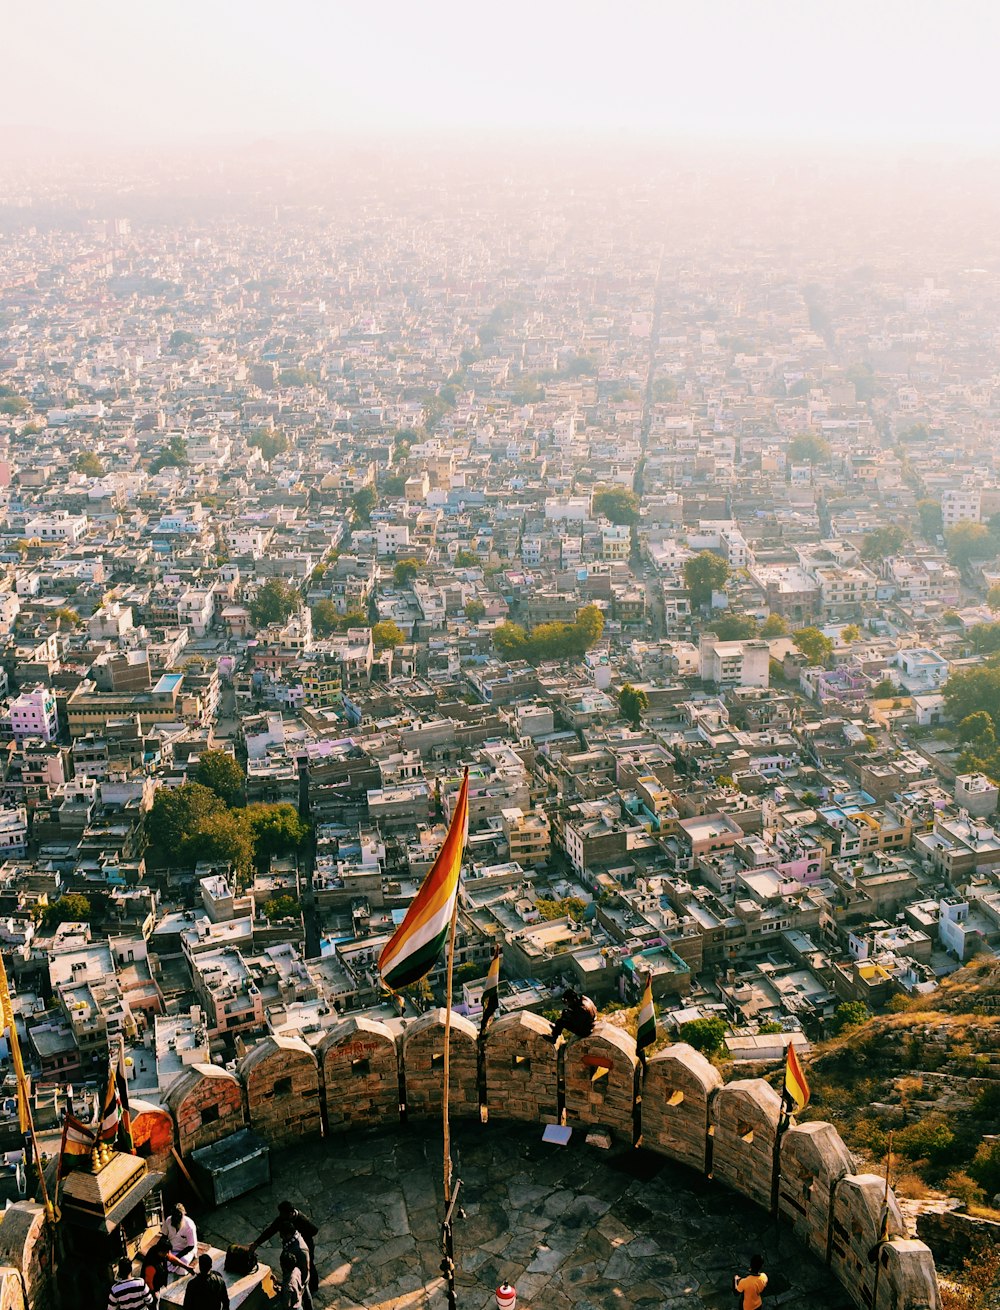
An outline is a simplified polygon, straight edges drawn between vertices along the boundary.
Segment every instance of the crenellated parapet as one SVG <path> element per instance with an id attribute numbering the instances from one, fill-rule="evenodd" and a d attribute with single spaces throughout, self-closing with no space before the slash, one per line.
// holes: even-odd
<path id="1" fill-rule="evenodd" d="M 384 1024 L 361 1017 L 348 1017 L 335 1024 L 322 1040 L 317 1051 L 322 1080 L 326 1128 L 330 1133 L 399 1119 L 400 1108 L 400 1084 L 397 1045 L 390 1029 Z"/>
<path id="2" fill-rule="evenodd" d="M 252 1127 L 272 1146 L 279 1146 L 322 1134 L 319 1065 L 311 1048 L 302 1039 L 287 1037 L 268 1037 L 254 1046 L 238 1064 L 237 1073 L 246 1090 L 247 1112 Z"/>
<path id="3" fill-rule="evenodd" d="M 923 1242 L 907 1239 L 897 1201 L 880 1176 L 857 1174 L 853 1158 L 833 1125 L 821 1122 L 781 1124 L 779 1095 L 761 1078 L 723 1082 L 715 1066 L 685 1043 L 669 1046 L 640 1065 L 634 1039 L 620 1027 L 600 1022 L 590 1036 L 552 1045 L 549 1021 L 530 1013 L 496 1018 L 483 1038 L 468 1018 L 451 1016 L 450 1107 L 454 1117 L 608 1127 L 619 1149 L 629 1149 L 640 1133 L 643 1147 L 706 1175 L 769 1211 L 776 1203 L 779 1220 L 828 1267 L 853 1301 L 865 1310 L 941 1310 L 932 1252 Z M 442 1107 L 445 1012 L 439 1008 L 405 1024 L 397 1035 L 388 1025 L 354 1016 L 331 1026 L 315 1053 L 298 1039 L 267 1038 L 242 1058 L 235 1075 L 213 1066 L 194 1065 L 181 1075 L 166 1096 L 181 1156 L 247 1125 L 274 1145 L 351 1129 L 436 1121 Z M 0 1310 L 20 1310 L 20 1288 L 0 1269 Z M 0 1247 L 0 1261 L 20 1270 L 22 1259 L 38 1265 L 33 1249 Z M 8 1211 L 0 1229 L 18 1245 Z M 888 1241 L 883 1241 L 883 1211 L 888 1214 Z M 32 1227 L 27 1217 L 13 1226 Z"/>
<path id="4" fill-rule="evenodd" d="M 599 1124 L 613 1129 L 623 1143 L 630 1144 L 633 1140 L 636 1107 L 638 1060 L 634 1040 L 622 1028 L 599 1022 L 588 1037 L 572 1038 L 563 1049 L 566 1118 L 568 1122 L 589 1125 Z"/>
<path id="5" fill-rule="evenodd" d="M 530 1012 L 502 1016 L 489 1027 L 483 1045 L 483 1061 L 486 1103 L 492 1118 L 554 1124 L 559 1119 L 559 1080 L 557 1051 L 550 1041 L 552 1026 L 547 1020 Z"/>
<path id="6" fill-rule="evenodd" d="M 668 1047 L 648 1059 L 642 1078 L 641 1125 L 642 1144 L 647 1148 L 681 1162 L 701 1172 L 708 1169 L 709 1113 L 711 1097 L 724 1085 L 718 1070 L 701 1054 L 685 1043 L 679 1043 Z"/>
<path id="7" fill-rule="evenodd" d="M 427 1012 L 407 1026 L 401 1041 L 401 1061 L 403 1066 L 406 1115 L 408 1121 L 441 1115 L 443 1097 L 445 1011 L 440 1008 Z M 449 1047 L 450 1077 L 449 1111 L 459 1117 L 479 1117 L 480 1109 L 478 1074 L 477 1032 L 475 1026 L 461 1015 L 452 1014 Z"/>
<path id="8" fill-rule="evenodd" d="M 177 1129 L 177 1150 L 186 1158 L 194 1150 L 212 1143 L 246 1126 L 246 1117 L 243 1081 L 231 1073 L 213 1065 L 194 1064 L 187 1068 L 170 1086 L 165 1097 L 165 1104 L 172 1115 Z"/>

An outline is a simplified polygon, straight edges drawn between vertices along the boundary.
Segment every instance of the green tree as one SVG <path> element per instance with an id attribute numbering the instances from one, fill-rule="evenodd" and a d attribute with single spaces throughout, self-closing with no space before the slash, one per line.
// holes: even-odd
<path id="1" fill-rule="evenodd" d="M 207 788 L 220 798 L 227 807 L 239 806 L 244 800 L 245 780 L 243 770 L 233 756 L 223 750 L 208 750 L 200 756 L 194 778 L 195 783 Z"/>
<path id="2" fill-rule="evenodd" d="M 91 901 L 87 896 L 79 893 L 68 893 L 61 896 L 43 910 L 42 921 L 45 927 L 51 928 L 67 922 L 89 922 L 92 916 L 93 908 Z"/>
<path id="3" fill-rule="evenodd" d="M 585 649 L 589 649 L 602 638 L 605 622 L 603 613 L 598 606 L 590 604 L 583 607 L 578 611 L 574 626 L 577 628 Z"/>
<path id="4" fill-rule="evenodd" d="M 969 634 L 976 652 L 982 654 L 991 654 L 1000 650 L 1000 622 L 975 624 L 971 629 Z"/>
<path id="5" fill-rule="evenodd" d="M 233 865 L 239 885 L 243 885 L 252 867 L 254 851 L 250 830 L 244 811 L 230 811 L 222 809 L 198 820 L 185 835 L 180 845 L 179 854 L 182 865 L 188 866 L 204 863 Z"/>
<path id="6" fill-rule="evenodd" d="M 889 524 L 872 531 L 865 535 L 860 552 L 861 558 L 869 562 L 880 562 L 899 553 L 908 538 L 903 528 L 895 524 Z"/>
<path id="7" fill-rule="evenodd" d="M 840 640 L 848 644 L 858 641 L 861 637 L 861 630 L 859 626 L 855 624 L 848 624 L 843 627 L 840 632 Z"/>
<path id="8" fill-rule="evenodd" d="M 770 1035 L 782 1033 L 784 1031 L 783 1026 L 780 1022 L 773 1020 L 769 1020 L 759 1024 L 758 1031 L 758 1035 Z"/>
<path id="9" fill-rule="evenodd" d="M 708 1057 L 718 1054 L 724 1049 L 726 1034 L 726 1023 L 717 1015 L 688 1021 L 681 1026 L 679 1032 L 680 1039 Z"/>
<path id="10" fill-rule="evenodd" d="M 172 332 L 168 340 L 168 347 L 170 351 L 175 351 L 184 346 L 196 344 L 196 338 L 194 334 L 186 330 L 178 329 Z"/>
<path id="11" fill-rule="evenodd" d="M 281 386 L 290 387 L 313 385 L 318 381 L 317 373 L 302 367 L 292 367 L 281 370 L 279 380 Z"/>
<path id="12" fill-rule="evenodd" d="M 843 1001 L 836 1009 L 834 1016 L 835 1029 L 839 1033 L 858 1026 L 866 1022 L 871 1017 L 872 1013 L 864 1003 L 859 1001 Z"/>
<path id="13" fill-rule="evenodd" d="M 620 690 L 618 696 L 618 704 L 623 717 L 631 723 L 634 728 L 638 728 L 643 714 L 648 709 L 649 701 L 648 695 L 642 688 L 638 688 L 629 683 L 625 683 Z"/>
<path id="14" fill-rule="evenodd" d="M 586 907 L 586 902 L 579 898 L 569 896 L 557 900 L 537 896 L 535 903 L 536 908 L 543 919 L 549 921 L 564 917 L 578 921 L 582 920 Z"/>
<path id="15" fill-rule="evenodd" d="M 0 414 L 16 417 L 26 412 L 29 407 L 29 402 L 23 397 L 15 395 L 10 395 L 0 398 Z"/>
<path id="16" fill-rule="evenodd" d="M 301 914 L 301 907 L 299 902 L 295 897 L 288 894 L 282 894 L 268 899 L 264 905 L 264 913 L 267 919 L 272 922 L 288 918 L 298 918 Z"/>
<path id="17" fill-rule="evenodd" d="M 810 665 L 824 665 L 829 658 L 833 650 L 833 642 L 814 626 L 808 626 L 793 633 L 793 640 L 798 649 L 806 656 Z"/>
<path id="18" fill-rule="evenodd" d="M 312 625 L 313 634 L 317 637 L 323 638 L 340 629 L 341 616 L 333 602 L 325 599 L 319 601 L 311 607 Z"/>
<path id="19" fill-rule="evenodd" d="M 295 806 L 287 803 L 270 804 L 252 804 L 242 811 L 252 845 L 254 862 L 262 869 L 268 867 L 271 858 L 290 855 L 302 850 L 309 836 L 309 826 L 301 819 Z"/>
<path id="20" fill-rule="evenodd" d="M 788 633 L 788 624 L 782 615 L 775 613 L 770 613 L 760 629 L 760 636 L 767 639 L 780 637 Z"/>
<path id="21" fill-rule="evenodd" d="M 79 613 L 74 608 L 63 606 L 57 608 L 54 612 L 53 617 L 59 620 L 60 624 L 64 627 L 76 629 L 82 626 L 83 621 Z"/>
<path id="22" fill-rule="evenodd" d="M 946 708 L 952 721 L 960 722 L 979 711 L 986 712 L 997 729 L 1000 710 L 1000 667 L 992 665 L 963 670 L 951 675 L 943 689 Z"/>
<path id="23" fill-rule="evenodd" d="M 892 698 L 898 694 L 898 689 L 891 679 L 887 678 L 883 678 L 872 688 L 871 693 L 872 698 L 876 700 Z"/>
<path id="24" fill-rule="evenodd" d="M 690 594 L 692 603 L 696 606 L 704 606 L 711 602 L 713 592 L 723 589 L 730 575 L 730 567 L 726 559 L 709 551 L 704 551 L 684 561 L 683 570 L 684 582 Z"/>
<path id="25" fill-rule="evenodd" d="M 994 722 L 989 713 L 984 710 L 979 710 L 965 717 L 958 725 L 958 736 L 961 741 L 967 743 L 974 743 L 979 750 L 995 749 L 996 741 L 996 734 Z"/>
<path id="26" fill-rule="evenodd" d="M 478 567 L 480 563 L 479 557 L 472 551 L 461 547 L 456 553 L 453 562 L 454 566 L 458 568 L 471 568 Z"/>
<path id="27" fill-rule="evenodd" d="M 831 455 L 830 443 L 820 435 L 808 432 L 797 435 L 789 444 L 787 453 L 789 462 L 794 464 L 809 463 L 813 465 L 828 462 Z"/>
<path id="28" fill-rule="evenodd" d="M 90 477 L 100 478 L 104 476 L 105 470 L 102 462 L 95 452 L 89 450 L 80 452 L 77 456 L 75 462 L 76 471 Z"/>
<path id="29" fill-rule="evenodd" d="M 393 580 L 396 586 L 405 587 L 416 578 L 422 567 L 420 561 L 414 558 L 406 558 L 396 562 L 393 571 Z"/>
<path id="30" fill-rule="evenodd" d="M 248 439 L 248 445 L 259 450 L 266 463 L 270 464 L 277 455 L 282 453 L 288 449 L 289 443 L 286 435 L 270 429 L 256 429 Z"/>
<path id="31" fill-rule="evenodd" d="M 351 497 L 350 506 L 356 519 L 364 524 L 369 524 L 371 520 L 371 515 L 377 503 L 376 492 L 371 486 L 364 486 Z"/>
<path id="32" fill-rule="evenodd" d="M 979 1145 L 973 1158 L 968 1167 L 968 1172 L 990 1197 L 1000 1192 L 1000 1140 L 993 1140 Z"/>
<path id="33" fill-rule="evenodd" d="M 995 611 L 1000 610 L 1000 584 L 994 584 L 989 589 L 987 593 L 986 602 L 991 611 Z"/>
<path id="34" fill-rule="evenodd" d="M 167 443 L 159 452 L 150 465 L 150 473 L 154 475 L 166 467 L 183 467 L 189 464 L 186 439 L 178 433 L 169 438 Z"/>
<path id="35" fill-rule="evenodd" d="M 712 619 L 711 628 L 720 641 L 731 641 L 751 639 L 757 636 L 758 630 L 758 623 L 751 615 L 730 614 L 728 613 Z"/>
<path id="36" fill-rule="evenodd" d="M 146 822 L 147 835 L 152 845 L 160 851 L 161 855 L 170 856 L 177 852 L 186 836 L 201 819 L 224 811 L 224 804 L 213 791 L 197 783 L 188 783 L 176 788 L 161 786 L 157 788 Z"/>
<path id="37" fill-rule="evenodd" d="M 273 623 L 284 623 L 296 610 L 299 600 L 299 594 L 296 588 L 283 578 L 275 577 L 267 580 L 258 590 L 249 607 L 251 620 L 258 629 Z"/>
<path id="38" fill-rule="evenodd" d="M 467 620 L 473 623 L 478 623 L 484 616 L 486 612 L 486 606 L 482 601 L 476 598 L 473 598 L 464 603 L 464 613 Z"/>
<path id="39" fill-rule="evenodd" d="M 375 624 L 372 629 L 373 644 L 376 650 L 380 650 L 390 647 L 395 647 L 404 643 L 405 639 L 404 633 L 393 620 L 383 620 Z"/>
<path id="40" fill-rule="evenodd" d="M 958 568 L 965 569 L 974 558 L 987 558 L 996 552 L 996 547 L 986 526 L 980 523 L 961 521 L 946 532 L 946 547 L 949 558 Z"/>
<path id="41" fill-rule="evenodd" d="M 943 519 L 940 501 L 930 498 L 923 498 L 915 502 L 919 518 L 921 533 L 925 539 L 932 541 L 943 532 Z"/>
<path id="42" fill-rule="evenodd" d="M 595 516 L 602 515 L 615 525 L 633 525 L 639 521 L 639 499 L 634 492 L 624 487 L 615 486 L 596 490 L 592 499 L 592 511 Z"/>
<path id="43" fill-rule="evenodd" d="M 526 630 L 520 625 L 510 622 L 506 622 L 497 626 L 493 632 L 493 646 L 498 655 L 505 660 L 521 659 L 525 657 L 525 651 L 527 644 Z"/>

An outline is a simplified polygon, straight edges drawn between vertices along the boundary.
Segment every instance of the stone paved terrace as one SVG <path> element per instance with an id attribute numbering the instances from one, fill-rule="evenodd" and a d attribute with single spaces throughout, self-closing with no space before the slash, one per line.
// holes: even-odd
<path id="1" fill-rule="evenodd" d="M 465 1217 L 456 1223 L 460 1310 L 483 1310 L 494 1305 L 493 1292 L 504 1276 L 518 1285 L 520 1310 L 683 1310 L 734 1310 L 731 1275 L 755 1249 L 764 1252 L 772 1284 L 766 1304 L 797 1310 L 847 1310 L 850 1301 L 825 1268 L 748 1201 L 685 1169 L 642 1152 L 607 1151 L 588 1145 L 579 1129 L 565 1148 L 542 1143 L 540 1127 L 458 1125 L 455 1155 Z M 220 1246 L 251 1240 L 275 1212 L 278 1200 L 289 1198 L 321 1226 L 316 1253 L 322 1288 L 316 1304 L 341 1310 L 362 1306 L 372 1310 L 444 1310 L 446 1303 L 440 1276 L 441 1128 L 421 1125 L 394 1133 L 341 1136 L 272 1153 L 272 1183 L 199 1218 L 200 1236 Z M 265 1262 L 276 1264 L 277 1247 L 274 1242 L 260 1252 Z"/>

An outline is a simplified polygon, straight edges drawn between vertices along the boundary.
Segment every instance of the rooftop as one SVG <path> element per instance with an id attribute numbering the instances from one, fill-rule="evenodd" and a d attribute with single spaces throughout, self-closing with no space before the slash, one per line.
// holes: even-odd
<path id="1" fill-rule="evenodd" d="M 771 1297 L 779 1304 L 816 1310 L 847 1310 L 848 1296 L 833 1285 L 830 1273 L 747 1201 L 643 1151 L 609 1152 L 588 1145 L 579 1129 L 566 1147 L 543 1143 L 538 1126 L 458 1124 L 452 1126 L 455 1175 L 462 1180 L 455 1242 L 460 1310 L 493 1310 L 495 1289 L 505 1278 L 516 1286 L 521 1304 L 557 1310 L 591 1306 L 591 1310 L 715 1310 L 732 1305 L 731 1278 L 755 1249 L 764 1253 Z M 440 1272 L 441 1169 L 439 1128 L 414 1125 L 409 1131 L 384 1135 L 339 1137 L 271 1154 L 272 1182 L 207 1215 L 195 1215 L 201 1238 L 221 1248 L 251 1241 L 275 1214 L 278 1200 L 288 1198 L 319 1226 L 316 1255 L 321 1284 L 316 1306 L 347 1310 L 362 1306 L 386 1310 L 444 1309 L 446 1302 Z M 261 1249 L 262 1261 L 275 1264 L 276 1244 Z"/>

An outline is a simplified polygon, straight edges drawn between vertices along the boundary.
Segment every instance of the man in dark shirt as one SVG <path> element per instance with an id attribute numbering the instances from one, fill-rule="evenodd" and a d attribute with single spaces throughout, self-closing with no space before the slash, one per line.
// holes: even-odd
<path id="1" fill-rule="evenodd" d="M 265 1229 L 252 1245 L 251 1249 L 255 1252 L 257 1247 L 281 1231 L 283 1225 L 290 1224 L 296 1233 L 303 1239 L 308 1255 L 308 1287 L 311 1293 L 318 1291 L 319 1281 L 315 1263 L 315 1239 L 319 1229 L 289 1201 L 285 1200 L 279 1203 L 277 1217 Z"/>
<path id="2" fill-rule="evenodd" d="M 589 1036 L 593 1029 L 597 1015 L 596 1006 L 590 998 L 579 994 L 572 988 L 567 988 L 563 993 L 563 1010 L 548 1040 L 554 1045 L 563 1031 L 567 1030 L 579 1037 Z"/>
<path id="3" fill-rule="evenodd" d="M 224 1280 L 220 1274 L 214 1271 L 212 1257 L 206 1253 L 199 1256 L 198 1263 L 199 1272 L 191 1278 L 186 1288 L 183 1305 L 185 1310 L 228 1310 L 230 1305 L 228 1291 Z"/>

